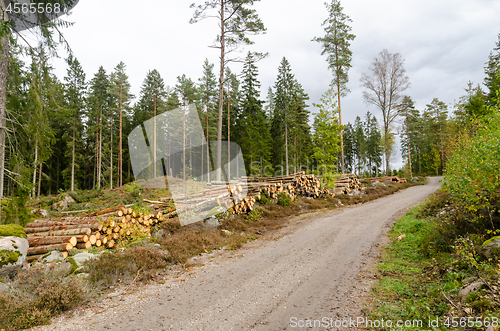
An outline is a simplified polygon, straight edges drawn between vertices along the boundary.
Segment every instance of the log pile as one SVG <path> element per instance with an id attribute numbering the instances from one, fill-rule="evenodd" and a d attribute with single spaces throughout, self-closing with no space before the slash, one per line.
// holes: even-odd
<path id="1" fill-rule="evenodd" d="M 336 184 L 335 193 L 338 194 L 347 194 L 351 192 L 351 190 L 361 190 L 361 187 L 360 182 L 357 178 L 355 174 L 342 174 L 339 178 L 335 180 L 335 186 Z"/>
<path id="2" fill-rule="evenodd" d="M 79 216 L 74 217 L 66 217 L 58 219 L 51 218 L 47 219 L 39 219 L 27 224 L 24 230 L 27 235 L 27 239 L 29 243 L 28 254 L 28 262 L 34 261 L 48 252 L 55 250 L 63 252 L 63 256 L 67 256 L 67 252 L 74 248 L 86 248 L 89 244 L 86 243 L 90 241 L 94 243 L 100 237 L 97 233 L 100 222 L 97 217 Z"/>
<path id="3" fill-rule="evenodd" d="M 287 193 L 293 202 L 297 196 L 317 198 L 327 195 L 333 197 L 334 193 L 329 191 L 326 187 L 322 187 L 320 179 L 312 174 L 307 176 L 303 171 L 295 174 L 285 176 L 269 177 L 246 177 L 249 195 L 257 195 L 264 191 L 272 199 L 276 199 L 280 193 Z"/>
<path id="4" fill-rule="evenodd" d="M 404 178 L 398 178 L 398 176 L 385 176 L 383 177 L 365 178 L 358 180 L 361 182 L 366 182 L 371 181 L 369 182 L 378 181 L 390 181 L 396 183 L 406 183 L 406 179 Z"/>
<path id="5" fill-rule="evenodd" d="M 55 250 L 63 252 L 65 258 L 72 249 L 90 249 L 94 247 L 102 247 L 111 248 L 116 247 L 118 242 L 138 236 L 148 236 L 154 226 L 184 211 L 191 210 L 206 209 L 208 203 L 215 204 L 225 207 L 234 214 L 244 214 L 252 211 L 256 202 L 264 194 L 273 199 L 277 199 L 280 193 L 285 193 L 293 200 L 299 196 L 318 198 L 325 196 L 335 196 L 333 192 L 322 186 L 319 178 L 312 175 L 306 175 L 303 171 L 292 175 L 272 177 L 247 177 L 241 182 L 232 180 L 229 184 L 212 182 L 210 189 L 205 190 L 184 196 L 176 197 L 175 202 L 176 209 L 171 207 L 172 203 L 171 198 L 158 199 L 159 201 L 144 200 L 155 205 L 155 213 L 140 213 L 122 205 L 79 216 L 56 218 L 38 219 L 26 225 L 25 230 L 29 241 L 28 262 L 34 261 L 49 252 Z"/>
<path id="6" fill-rule="evenodd" d="M 153 213 L 139 213 L 123 206 L 119 206 L 94 213 L 90 216 L 65 217 L 58 219 L 39 219 L 27 224 L 24 230 L 27 235 L 27 239 L 29 243 L 28 254 L 28 262 L 34 261 L 45 254 L 54 250 L 62 252 L 64 257 L 68 257 L 68 252 L 75 248 L 80 249 L 90 249 L 93 247 L 102 247 L 113 248 L 117 242 L 137 236 L 150 235 L 151 229 L 160 222 L 164 221 L 173 214 L 173 210 L 170 210 L 170 214 L 165 215 L 160 211 Z M 115 211 L 114 215 L 108 217 L 104 219 L 98 218 L 98 215 L 103 215 L 111 211 Z"/>
<path id="7" fill-rule="evenodd" d="M 108 248 L 113 248 L 116 243 L 128 239 L 132 237 L 149 236 L 153 227 L 159 223 L 164 221 L 167 219 L 160 210 L 154 213 L 139 213 L 129 208 L 122 208 L 116 212 L 116 216 L 111 216 L 101 222 L 98 226 L 96 236 L 96 241 L 91 243 L 89 249 L 93 246 L 99 246 L 103 245 Z"/>

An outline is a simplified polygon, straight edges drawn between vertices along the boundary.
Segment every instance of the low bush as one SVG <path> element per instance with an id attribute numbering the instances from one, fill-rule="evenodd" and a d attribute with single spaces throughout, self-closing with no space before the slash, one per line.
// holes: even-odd
<path id="1" fill-rule="evenodd" d="M 101 254 L 99 258 L 87 261 L 84 267 L 83 272 L 89 273 L 89 280 L 96 288 L 101 289 L 117 283 L 125 282 L 130 282 L 133 280 L 141 281 L 148 280 L 155 274 L 158 269 L 166 268 L 169 264 L 169 258 L 167 254 L 159 249 L 145 246 L 132 246 L 124 250 L 112 254 L 106 253 Z"/>

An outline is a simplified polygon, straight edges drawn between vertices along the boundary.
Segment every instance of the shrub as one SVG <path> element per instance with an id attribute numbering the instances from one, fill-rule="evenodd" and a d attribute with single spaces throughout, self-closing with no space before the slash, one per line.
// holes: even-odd
<path id="1" fill-rule="evenodd" d="M 482 222 L 487 221 L 494 228 L 493 218 L 499 211 L 500 185 L 500 130 L 500 114 L 494 114 L 487 121 L 476 124 L 477 129 L 474 135 L 463 134 L 458 140 L 452 156 L 448 161 L 443 188 L 454 198 L 454 204 L 460 209 L 469 214 L 469 219 L 475 222 Z"/>
<path id="2" fill-rule="evenodd" d="M 161 250 L 149 247 L 139 246 L 132 246 L 123 251 L 112 254 L 101 254 L 99 258 L 87 261 L 84 267 L 84 272 L 89 273 L 89 279 L 91 283 L 98 287 L 104 287 L 121 282 L 129 282 L 135 279 L 140 281 L 149 279 L 157 269 L 162 269 L 168 266 L 168 256 Z"/>
<path id="3" fill-rule="evenodd" d="M 278 204 L 282 206 L 289 206 L 291 203 L 291 199 L 289 195 L 287 193 L 283 192 L 278 194 Z"/>

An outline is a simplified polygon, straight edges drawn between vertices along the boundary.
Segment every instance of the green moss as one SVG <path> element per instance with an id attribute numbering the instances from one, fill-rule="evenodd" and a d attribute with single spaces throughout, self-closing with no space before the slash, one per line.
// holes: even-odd
<path id="1" fill-rule="evenodd" d="M 71 270 L 70 268 L 69 274 L 71 274 L 75 273 L 75 272 L 79 267 L 77 263 L 76 262 L 73 257 L 67 257 L 66 260 L 68 262 L 72 265 Z"/>
<path id="2" fill-rule="evenodd" d="M 11 236 L 18 237 L 27 238 L 27 236 L 22 226 L 14 224 L 9 224 L 5 225 L 0 225 L 0 237 L 3 236 Z"/>
<path id="3" fill-rule="evenodd" d="M 21 253 L 16 251 L 10 250 L 0 250 L 0 268 L 6 265 L 17 263 L 19 256 L 21 256 Z"/>
<path id="4" fill-rule="evenodd" d="M 496 236 L 494 237 L 493 237 L 488 240 L 486 240 L 483 244 L 483 246 L 485 246 L 491 243 L 495 240 L 500 240 L 500 236 Z"/>

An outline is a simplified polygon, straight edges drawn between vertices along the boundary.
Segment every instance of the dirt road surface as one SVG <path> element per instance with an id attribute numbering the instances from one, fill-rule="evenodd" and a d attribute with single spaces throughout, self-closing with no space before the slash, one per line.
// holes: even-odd
<path id="1" fill-rule="evenodd" d="M 348 328 L 334 326 L 342 322 L 352 330 L 353 322 L 362 316 L 362 309 L 373 278 L 373 266 L 379 254 L 379 246 L 387 242 L 385 235 L 397 218 L 410 208 L 421 202 L 440 187 L 439 178 L 429 178 L 427 185 L 416 186 L 368 203 L 325 212 L 320 212 L 294 217 L 287 228 L 268 240 L 254 241 L 238 251 L 213 252 L 193 259 L 192 263 L 200 263 L 199 267 L 191 267 L 190 271 L 176 274 L 163 283 L 140 288 L 132 294 L 113 293 L 95 307 L 77 310 L 72 316 L 59 317 L 51 326 L 36 328 L 42 330 L 202 330 L 296 330 L 316 320 L 316 329 L 343 330 Z"/>

